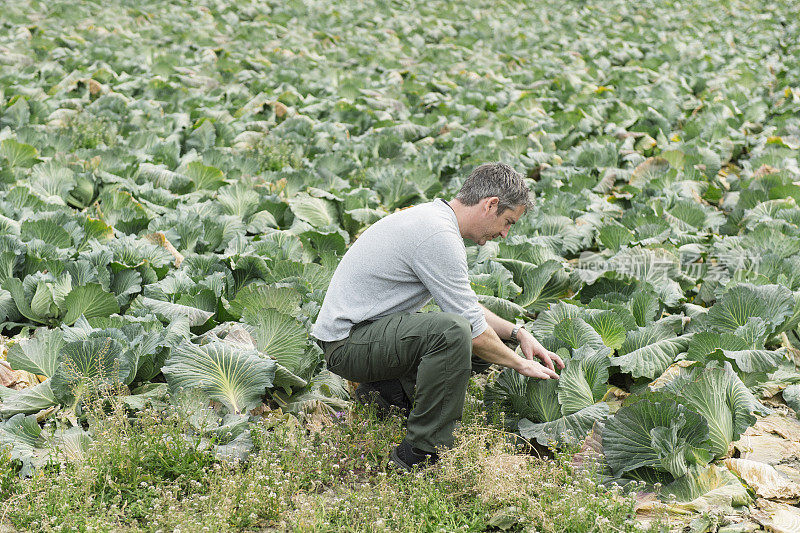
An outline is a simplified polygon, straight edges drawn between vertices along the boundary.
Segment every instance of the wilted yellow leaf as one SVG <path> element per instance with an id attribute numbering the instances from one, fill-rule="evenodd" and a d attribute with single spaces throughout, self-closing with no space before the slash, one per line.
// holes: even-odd
<path id="1" fill-rule="evenodd" d="M 725 466 L 751 487 L 759 497 L 785 502 L 796 503 L 800 500 L 800 485 L 781 474 L 773 467 L 764 463 L 743 459 L 735 459 L 731 458 L 724 461 Z"/>

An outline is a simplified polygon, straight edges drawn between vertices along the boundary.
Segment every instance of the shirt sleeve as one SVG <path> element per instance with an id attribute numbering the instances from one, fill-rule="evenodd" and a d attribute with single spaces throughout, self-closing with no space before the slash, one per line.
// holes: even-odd
<path id="1" fill-rule="evenodd" d="M 443 311 L 457 314 L 468 319 L 472 326 L 472 339 L 485 331 L 488 326 L 482 309 L 479 305 L 476 293 L 471 287 L 468 275 L 466 252 L 460 239 L 446 232 L 438 232 L 425 238 L 417 247 L 411 258 L 411 267 L 430 293 L 436 303 Z"/>

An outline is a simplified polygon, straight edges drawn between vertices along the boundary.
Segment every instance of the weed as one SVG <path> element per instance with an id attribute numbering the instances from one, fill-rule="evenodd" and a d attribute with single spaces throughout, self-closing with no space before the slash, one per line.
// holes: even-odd
<path id="1" fill-rule="evenodd" d="M 118 129 L 114 122 L 105 116 L 95 115 L 86 112 L 82 112 L 74 115 L 67 120 L 66 127 L 72 139 L 73 145 L 75 149 L 86 148 L 91 149 L 103 146 L 114 146 L 117 141 Z"/>
<path id="2" fill-rule="evenodd" d="M 634 499 L 616 489 L 607 489 L 594 483 L 589 475 L 571 471 L 566 460 L 541 459 L 516 453 L 519 439 L 496 429 L 469 423 L 460 428 L 455 447 L 442 453 L 442 459 L 437 467 L 411 474 L 386 471 L 377 482 L 329 492 L 310 506 L 313 512 L 293 512 L 295 529 L 321 531 L 429 531 L 433 530 L 468 531 L 497 527 L 537 531 L 639 531 L 634 517 Z"/>
<path id="3" fill-rule="evenodd" d="M 270 411 L 249 426 L 255 449 L 246 463 L 229 463 L 216 459 L 208 443 L 196 435 L 176 411 L 147 409 L 130 419 L 122 405 L 105 402 L 104 408 L 90 407 L 88 417 L 94 441 L 79 462 L 66 461 L 29 479 L 18 479 L 10 461 L 0 459 L 0 486 L 5 497 L 3 512 L 12 526 L 33 531 L 131 530 L 234 531 L 269 528 L 280 531 L 473 531 L 496 527 L 541 531 L 635 531 L 633 499 L 619 490 L 604 489 L 586 475 L 571 469 L 568 455 L 563 454 L 544 460 L 519 451 L 529 448 L 517 437 L 485 424 L 481 411 L 467 409 L 454 449 L 443 450 L 439 466 L 408 474 L 387 466 L 389 451 L 403 438 L 403 420 L 396 416 L 380 422 L 370 408 L 358 406 L 305 427 L 293 416 Z M 471 396 L 467 405 L 478 402 Z"/>
<path id="4" fill-rule="evenodd" d="M 294 144 L 268 136 L 264 136 L 257 144 L 254 148 L 252 155 L 258 160 L 261 171 L 278 171 L 282 170 L 286 167 L 295 168 L 300 168 L 303 156 L 302 149 Z"/>
<path id="5" fill-rule="evenodd" d="M 17 500 L 7 513 L 15 526 L 33 529 L 49 529 L 41 517 L 70 516 L 70 528 L 87 526 L 97 519 L 123 524 L 148 522 L 155 503 L 167 493 L 179 499 L 190 494 L 206 494 L 209 489 L 208 474 L 217 461 L 201 438 L 187 436 L 187 424 L 173 412 L 160 413 L 152 409 L 143 411 L 130 421 L 121 405 L 117 403 L 111 413 L 105 413 L 99 401 L 90 408 L 94 442 L 79 463 L 63 461 L 60 469 L 39 472 L 30 479 L 20 481 Z"/>
<path id="6" fill-rule="evenodd" d="M 9 450 L 4 447 L 0 447 L 0 500 L 6 500 L 19 490 L 19 465 L 12 460 Z"/>

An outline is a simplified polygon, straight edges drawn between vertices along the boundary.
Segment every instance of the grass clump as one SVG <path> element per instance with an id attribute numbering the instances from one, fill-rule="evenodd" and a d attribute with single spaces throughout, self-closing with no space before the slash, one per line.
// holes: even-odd
<path id="1" fill-rule="evenodd" d="M 302 150 L 296 145 L 265 134 L 248 154 L 248 156 L 256 160 L 261 171 L 280 171 L 287 167 L 292 168 L 300 168 L 303 156 Z"/>
<path id="2" fill-rule="evenodd" d="M 212 486 L 213 470 L 219 463 L 200 436 L 189 436 L 186 423 L 171 411 L 161 412 L 151 409 L 140 412 L 134 419 L 128 419 L 123 408 L 119 405 L 111 414 L 93 413 L 95 421 L 92 425 L 93 443 L 76 458 L 74 454 L 69 458 L 54 451 L 51 464 L 29 479 L 21 480 L 14 486 L 6 503 L 5 515 L 14 526 L 37 530 L 83 530 L 95 527 L 107 529 L 112 525 L 136 528 L 151 521 L 154 509 L 165 499 L 180 500 L 191 495 L 208 493 Z"/>
<path id="3" fill-rule="evenodd" d="M 449 482 L 453 489 L 465 497 L 474 498 L 487 506 L 490 515 L 489 524 L 493 526 L 543 532 L 570 531 L 638 531 L 638 525 L 633 521 L 635 501 L 631 495 L 623 493 L 619 488 L 609 489 L 597 484 L 591 472 L 576 470 L 571 465 L 571 452 L 557 452 L 554 458 L 519 453 L 520 448 L 531 448 L 521 444 L 522 439 L 491 428 L 472 426 L 464 430 L 456 447 L 444 454 L 440 475 L 443 480 Z"/>
<path id="4" fill-rule="evenodd" d="M 64 130 L 71 140 L 74 149 L 93 149 L 104 146 L 109 147 L 114 146 L 117 141 L 118 129 L 115 123 L 108 117 L 101 115 L 95 115 L 85 112 L 80 112 L 73 115 L 66 121 Z"/>
<path id="5" fill-rule="evenodd" d="M 588 472 L 578 472 L 571 468 L 568 455 L 560 455 L 555 459 L 545 459 L 518 453 L 519 442 L 509 434 L 475 424 L 469 424 L 460 430 L 455 447 L 442 453 L 441 462 L 434 468 L 409 474 L 388 471 L 372 483 L 353 486 L 346 490 L 334 489 L 312 503 L 291 513 L 297 531 L 471 531 L 497 530 L 552 532 L 600 532 L 639 531 L 643 529 L 634 519 L 634 497 L 618 488 L 608 489 L 596 484 Z"/>
<path id="6" fill-rule="evenodd" d="M 369 409 L 358 407 L 305 423 L 276 411 L 268 413 L 249 426 L 255 448 L 246 464 L 218 459 L 210 442 L 195 435 L 176 411 L 147 409 L 132 418 L 121 408 L 90 418 L 93 443 L 78 461 L 56 455 L 51 466 L 28 479 L 17 478 L 11 461 L 0 461 L 4 524 L 31 531 L 247 531 L 480 531 L 502 528 L 514 531 L 635 531 L 633 497 L 595 485 L 589 476 L 573 471 L 566 456 L 544 460 L 519 451 L 519 439 L 482 423 L 478 410 L 468 409 L 454 449 L 444 451 L 438 466 L 413 473 L 398 472 L 387 465 L 389 452 L 402 438 L 404 431 L 399 417 L 380 422 Z"/>

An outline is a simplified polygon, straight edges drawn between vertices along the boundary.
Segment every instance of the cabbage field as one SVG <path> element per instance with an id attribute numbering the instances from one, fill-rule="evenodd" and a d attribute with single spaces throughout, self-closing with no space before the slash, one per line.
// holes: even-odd
<path id="1" fill-rule="evenodd" d="M 539 446 L 575 447 L 575 467 L 591 469 L 603 483 L 641 483 L 640 517 L 659 512 L 687 514 L 699 532 L 742 521 L 774 531 L 800 531 L 800 375 L 800 24 L 795 3 L 730 0 L 542 2 L 355 2 L 222 0 L 118 1 L 7 0 L 0 9 L 0 311 L 5 361 L 0 361 L 0 439 L 25 477 L 38 471 L 59 448 L 77 460 L 95 438 L 87 407 L 99 398 L 118 397 L 132 413 L 149 405 L 178 410 L 223 458 L 248 460 L 252 424 L 268 410 L 304 415 L 342 412 L 349 406 L 348 385 L 324 368 L 323 354 L 308 336 L 337 262 L 362 231 L 390 212 L 438 197 L 451 198 L 474 165 L 503 160 L 528 176 L 536 206 L 516 224 L 507 239 L 467 248 L 472 285 L 483 305 L 509 320 L 523 322 L 544 345 L 568 361 L 559 381 L 538 381 L 507 370 L 491 374 L 483 398 L 488 417 Z"/>

